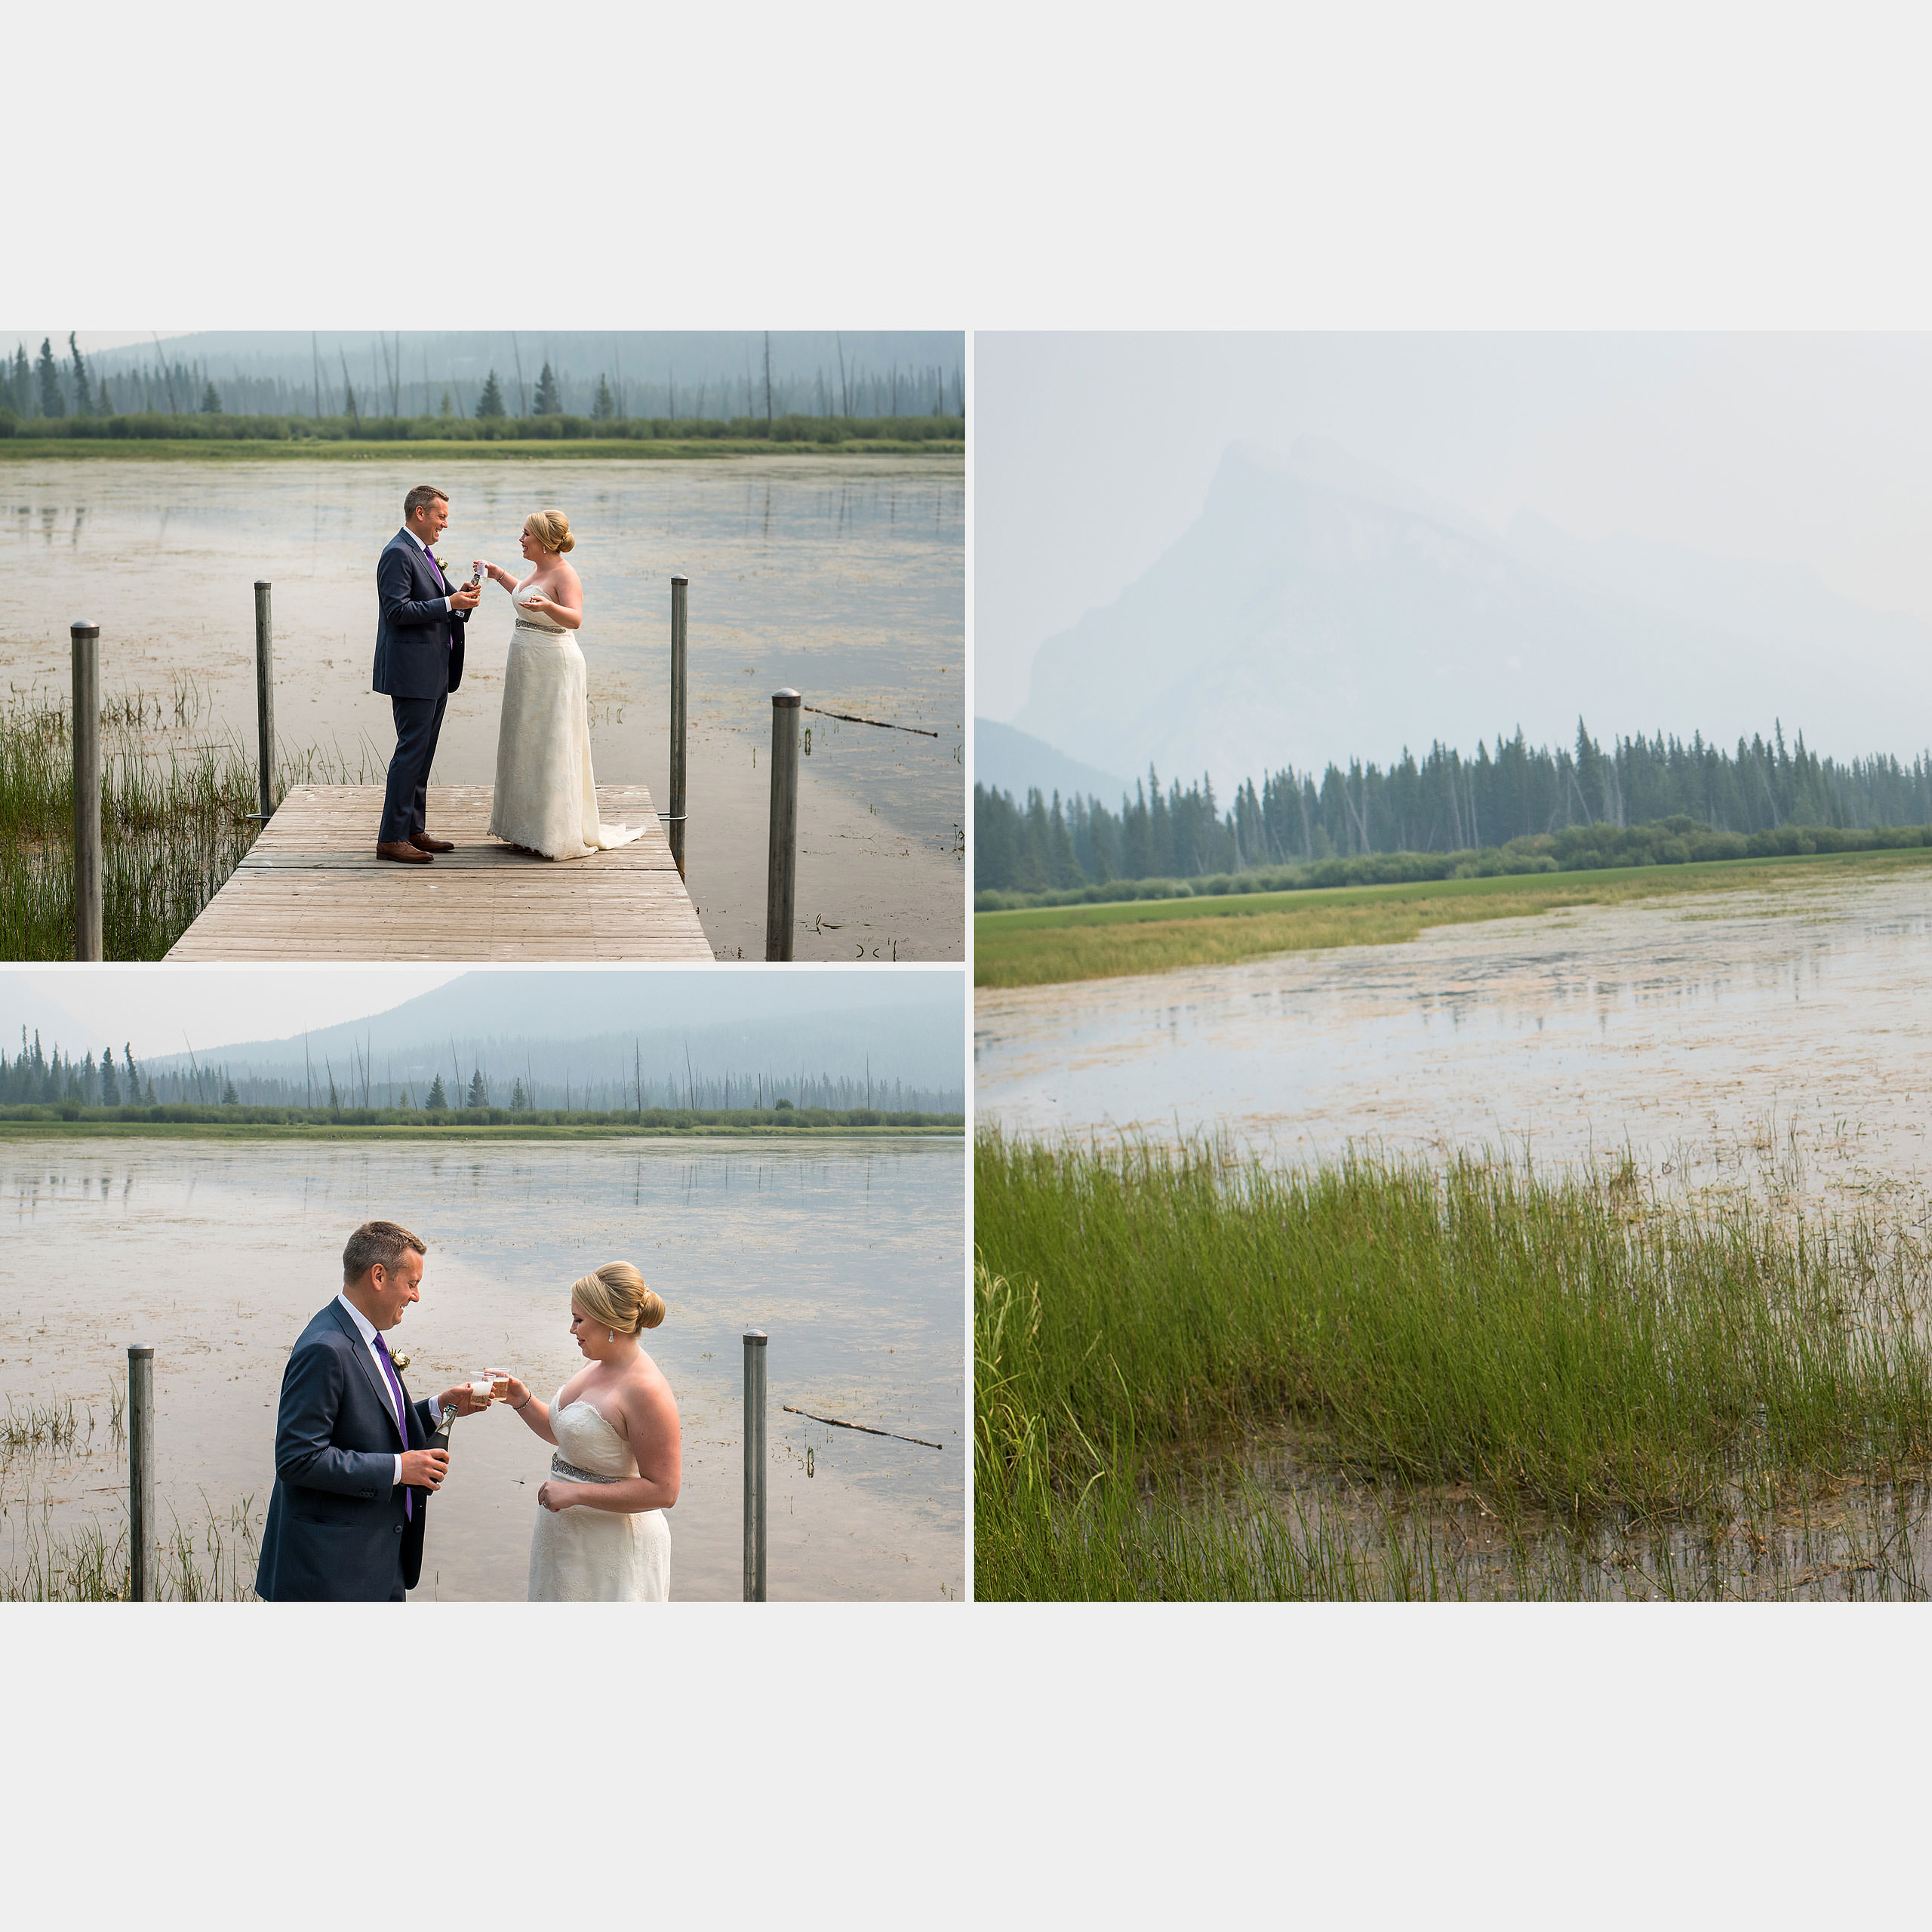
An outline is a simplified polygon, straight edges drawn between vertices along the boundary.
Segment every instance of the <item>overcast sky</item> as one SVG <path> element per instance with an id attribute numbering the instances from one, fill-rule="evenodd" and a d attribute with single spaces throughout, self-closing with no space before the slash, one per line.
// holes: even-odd
<path id="1" fill-rule="evenodd" d="M 1587 538 L 1623 531 L 1733 558 L 1807 562 L 1844 595 L 1932 623 L 1932 334 L 979 334 L 974 340 L 974 710 L 1007 720 L 1025 703 L 1032 658 L 1041 643 L 1116 596 L 1195 520 L 1222 451 L 1238 437 L 1284 449 L 1301 435 L 1321 435 L 1502 529 L 1524 506 Z"/>
<path id="2" fill-rule="evenodd" d="M 138 1059 L 183 1051 L 191 1041 L 195 1053 L 246 1040 L 279 1038 L 386 1011 L 469 971 L 463 967 L 198 968 L 140 965 L 0 968 L 0 1023 L 6 1026 L 5 1051 L 17 1051 L 21 1026 L 76 1053 L 131 1043 Z"/>

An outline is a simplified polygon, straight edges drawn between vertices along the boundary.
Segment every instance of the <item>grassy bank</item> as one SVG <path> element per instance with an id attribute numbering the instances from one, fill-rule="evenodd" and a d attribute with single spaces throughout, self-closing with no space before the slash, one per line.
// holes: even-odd
<path id="1" fill-rule="evenodd" d="M 1531 915 L 1571 906 L 1622 903 L 1679 894 L 1825 882 L 1852 875 L 1887 876 L 1932 867 L 1932 850 L 1917 849 L 1718 861 L 1664 867 L 1649 866 L 1197 898 L 1072 905 L 975 914 L 975 984 L 1005 989 L 1236 963 L 1268 954 L 1407 941 L 1431 927 Z"/>
<path id="2" fill-rule="evenodd" d="M 448 1111 L 175 1106 L 84 1108 L 64 1106 L 0 1107 L 0 1139 L 74 1140 L 135 1138 L 464 1140 L 599 1140 L 715 1137 L 812 1139 L 861 1137 L 961 1137 L 965 1130 L 962 1115 L 886 1114 L 873 1110 L 796 1110 L 745 1109 L 570 1114 L 485 1109 Z"/>
<path id="3" fill-rule="evenodd" d="M 763 417 L 723 420 L 691 418 L 597 421 L 581 418 L 342 418 L 134 416 L 0 424 L 0 463 L 56 458 L 163 460 L 229 459 L 357 460 L 381 457 L 587 458 L 643 460 L 739 457 L 755 454 L 964 456 L 965 426 L 959 417 L 777 418 L 768 429 Z"/>
<path id="4" fill-rule="evenodd" d="M 105 956 L 110 960 L 159 960 L 229 875 L 257 834 L 248 815 L 259 808 L 258 781 L 253 748 L 211 737 L 201 726 L 202 702 L 192 685 L 181 685 L 166 701 L 137 691 L 109 700 L 102 715 L 102 814 Z M 28 961 L 72 959 L 72 755 L 69 706 L 56 693 L 15 689 L 0 706 L 0 958 Z M 355 782 L 368 774 L 313 750 L 282 761 L 274 792 L 277 801 L 296 783 Z"/>
<path id="5" fill-rule="evenodd" d="M 1886 1522 L 1932 1460 L 1932 1350 L 1924 1321 L 1927 1251 L 1912 1235 L 1859 1222 L 1789 1229 L 1746 1206 L 1703 1216 L 1644 1205 L 1628 1173 L 1598 1183 L 1466 1159 L 1444 1171 L 1363 1161 L 1300 1175 L 1229 1164 L 1212 1151 L 1057 1152 L 986 1137 L 975 1149 L 975 1236 L 981 1260 L 975 1309 L 976 1590 L 982 1596 L 1679 1594 L 1629 1587 L 1629 1567 L 1653 1581 L 1730 1539 L 1770 1567 L 1809 1546 L 1816 1499 L 1861 1481 L 1869 1509 L 1833 1527 L 1834 1549 L 1884 1545 L 1895 1582 L 1904 1561 Z M 1256 1485 L 1254 1444 L 1289 1432 L 1296 1447 L 1285 1498 Z M 1475 1555 L 1458 1512 L 1494 1528 L 1497 1546 Z"/>

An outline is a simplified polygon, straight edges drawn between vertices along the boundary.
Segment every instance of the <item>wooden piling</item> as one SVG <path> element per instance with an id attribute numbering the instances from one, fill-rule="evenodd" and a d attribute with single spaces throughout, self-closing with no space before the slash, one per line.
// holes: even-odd
<path id="1" fill-rule="evenodd" d="M 798 743 L 801 694 L 786 688 L 772 694 L 772 733 L 765 955 L 767 961 L 792 961 L 793 951 Z"/>
<path id="2" fill-rule="evenodd" d="M 685 877 L 685 838 L 688 816 L 686 746 L 687 735 L 687 636 L 688 579 L 675 576 L 672 580 L 672 624 L 670 691 L 669 808 L 666 822 L 669 848 L 681 879 Z"/>
<path id="3" fill-rule="evenodd" d="M 100 961 L 104 958 L 101 801 L 100 700 L 98 626 L 83 622 L 72 624 L 75 957 L 77 961 Z"/>
<path id="4" fill-rule="evenodd" d="M 744 1333 L 744 1393 L 743 1601 L 749 1602 L 767 1601 L 766 1463 L 766 1334 L 760 1330 Z"/>
<path id="5" fill-rule="evenodd" d="M 273 814 L 274 742 L 272 641 L 270 582 L 257 580 L 254 586 L 255 599 L 260 817 L 265 822 Z"/>
<path id="6" fill-rule="evenodd" d="M 129 1451 L 129 1529 L 131 1601 L 153 1601 L 155 1583 L 154 1557 L 153 1349 L 150 1346 L 130 1346 L 128 1350 L 128 1419 Z"/>

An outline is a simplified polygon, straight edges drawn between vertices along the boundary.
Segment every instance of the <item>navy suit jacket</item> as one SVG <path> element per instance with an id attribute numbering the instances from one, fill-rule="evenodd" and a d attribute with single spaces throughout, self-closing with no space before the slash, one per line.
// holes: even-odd
<path id="1" fill-rule="evenodd" d="M 445 611 L 442 600 L 458 586 L 454 580 L 445 589 L 421 549 L 406 529 L 400 528 L 381 553 L 377 569 L 379 617 L 372 689 L 394 697 L 434 700 L 458 688 L 461 680 L 467 612 Z"/>
<path id="2" fill-rule="evenodd" d="M 349 1314 L 334 1300 L 309 1323 L 293 1349 L 281 1383 L 275 1445 L 276 1476 L 263 1537 L 255 1589 L 267 1601 L 387 1601 L 392 1592 L 399 1563 L 405 1586 L 413 1589 L 419 1580 L 429 1491 L 413 1488 L 413 1520 L 405 1521 L 405 1491 L 394 1484 L 394 1457 L 400 1451 L 428 1447 L 432 1426 L 427 1402 L 405 1402 L 407 1441 L 399 1436 L 393 1403 L 380 1373 Z"/>

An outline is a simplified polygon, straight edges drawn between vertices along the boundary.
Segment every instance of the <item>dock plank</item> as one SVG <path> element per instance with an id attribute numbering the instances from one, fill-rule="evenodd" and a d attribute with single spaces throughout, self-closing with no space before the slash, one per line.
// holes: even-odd
<path id="1" fill-rule="evenodd" d="M 378 860 L 374 851 L 383 792 L 377 786 L 300 787 L 290 792 L 233 873 L 166 956 L 171 961 L 712 961 L 714 955 L 675 863 L 648 789 L 638 785 L 599 785 L 599 812 L 605 823 L 644 827 L 643 836 L 613 851 L 555 863 L 514 849 L 489 836 L 490 786 L 432 786 L 427 808 L 431 830 L 458 848 L 421 868 Z"/>

